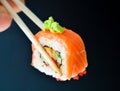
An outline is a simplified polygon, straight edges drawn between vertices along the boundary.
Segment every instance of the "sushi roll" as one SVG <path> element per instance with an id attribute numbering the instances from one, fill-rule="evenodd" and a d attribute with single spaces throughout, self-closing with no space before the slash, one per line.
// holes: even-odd
<path id="1" fill-rule="evenodd" d="M 77 80 L 78 78 L 79 80 L 79 76 L 86 74 L 86 68 L 88 65 L 87 61 L 87 57 L 86 53 L 85 46 L 81 37 L 76 33 L 69 29 L 61 27 L 59 24 L 60 23 L 54 22 L 54 21 L 52 17 L 48 17 L 50 18 L 44 22 L 44 30 L 39 31 L 35 36 L 36 38 L 40 43 L 43 47 L 44 49 L 53 60 L 56 64 L 57 66 L 60 70 L 62 74 L 63 75 L 58 75 L 50 66 L 48 62 L 43 57 L 34 46 L 32 43 L 32 53 L 33 51 L 32 57 L 32 61 L 31 65 L 37 69 L 41 72 L 45 73 L 45 74 L 53 77 L 57 79 L 58 80 L 63 81 L 70 80 L 72 78 Z"/>

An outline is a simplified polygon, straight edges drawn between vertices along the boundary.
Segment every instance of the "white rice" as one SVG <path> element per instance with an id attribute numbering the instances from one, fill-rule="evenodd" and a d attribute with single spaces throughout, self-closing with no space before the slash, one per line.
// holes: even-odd
<path id="1" fill-rule="evenodd" d="M 62 72 L 62 76 L 59 76 L 53 69 L 52 70 L 50 66 L 46 66 L 44 62 L 43 64 L 43 60 L 40 58 L 40 54 L 37 50 L 33 51 L 34 59 L 33 57 L 32 64 L 33 66 L 40 71 L 46 74 L 47 75 L 49 75 L 59 79 L 60 78 L 62 80 L 67 80 L 66 73 L 67 73 L 66 70 L 67 72 L 66 67 L 64 64 L 65 64 L 65 60 L 67 60 L 66 57 L 65 47 L 66 47 L 65 43 L 60 43 L 60 40 L 56 39 L 52 39 L 52 40 L 42 37 L 39 39 L 39 40 L 43 47 L 44 46 L 48 46 L 54 49 L 55 50 L 60 52 L 62 59 L 62 64 L 60 68 L 61 72 Z"/>

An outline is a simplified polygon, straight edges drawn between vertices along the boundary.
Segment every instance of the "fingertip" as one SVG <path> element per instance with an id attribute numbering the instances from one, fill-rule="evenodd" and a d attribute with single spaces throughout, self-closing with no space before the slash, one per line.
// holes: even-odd
<path id="1" fill-rule="evenodd" d="M 6 7 L 3 7 L 0 3 L 0 32 L 7 30 L 6 29 L 10 27 L 12 21 L 12 17 L 11 16 L 5 8 Z M 20 12 L 20 9 L 10 0 L 8 0 L 8 1 L 16 12 Z M 20 1 L 24 3 L 26 2 L 23 0 Z"/>
<path id="2" fill-rule="evenodd" d="M 20 8 L 16 6 L 16 4 L 11 1 L 13 0 L 8 0 L 9 3 L 17 13 L 21 11 L 21 9 Z M 20 0 L 21 2 L 25 4 L 25 0 Z"/>
<path id="3" fill-rule="evenodd" d="M 0 6 L 0 32 L 4 31 L 5 30 L 11 25 L 12 19 L 12 18 L 9 14 L 5 8 L 5 6 L 4 8 L 1 4 Z"/>
<path id="4" fill-rule="evenodd" d="M 0 13 L 0 32 L 2 32 L 6 30 L 6 29 L 10 27 L 12 20 L 10 16 L 8 14 L 4 13 Z"/>

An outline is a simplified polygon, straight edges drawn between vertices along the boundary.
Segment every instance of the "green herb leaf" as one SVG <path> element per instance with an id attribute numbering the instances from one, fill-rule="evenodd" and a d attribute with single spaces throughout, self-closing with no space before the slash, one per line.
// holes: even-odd
<path id="1" fill-rule="evenodd" d="M 54 21 L 53 17 L 49 17 L 49 19 L 45 21 L 44 22 L 43 26 L 44 28 L 44 32 L 46 30 L 50 30 L 50 32 L 55 33 L 63 33 L 64 31 L 63 27 L 59 25 L 59 23 Z"/>

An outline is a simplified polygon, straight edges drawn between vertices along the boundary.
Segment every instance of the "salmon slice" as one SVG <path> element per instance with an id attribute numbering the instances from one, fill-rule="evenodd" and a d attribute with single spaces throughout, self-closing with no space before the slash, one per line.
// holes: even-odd
<path id="1" fill-rule="evenodd" d="M 80 73 L 85 71 L 85 70 L 88 65 L 87 58 L 86 49 L 85 51 L 85 46 L 81 37 L 76 33 L 71 30 L 65 28 L 65 31 L 62 33 L 52 33 L 48 30 L 44 31 L 39 31 L 35 36 L 38 41 L 40 41 L 39 39 L 43 37 L 54 41 L 58 41 L 63 46 L 65 50 L 65 55 L 66 55 L 65 59 L 62 59 L 62 63 L 64 64 L 61 64 L 65 66 L 64 69 L 60 69 L 63 70 L 65 70 L 65 74 L 62 75 L 66 75 L 66 78 L 69 79 L 70 79 L 76 76 Z M 33 44 L 32 46 L 32 51 L 34 52 L 36 50 Z M 34 60 L 34 56 L 32 59 Z M 33 65 L 34 67 L 34 64 Z"/>

